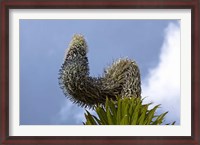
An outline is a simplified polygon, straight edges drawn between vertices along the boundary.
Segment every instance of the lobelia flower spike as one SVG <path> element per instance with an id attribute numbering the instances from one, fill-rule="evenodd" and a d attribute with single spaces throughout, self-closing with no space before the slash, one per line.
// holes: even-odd
<path id="1" fill-rule="evenodd" d="M 106 97 L 116 101 L 116 96 L 130 97 L 134 96 L 139 98 L 141 95 L 141 87 L 140 72 L 138 67 L 135 61 L 127 59 L 120 59 L 112 64 L 112 65 L 105 70 L 104 74 L 100 77 L 93 77 L 89 76 L 89 70 L 87 54 L 88 50 L 87 44 L 83 36 L 79 34 L 75 34 L 72 39 L 70 43 L 66 53 L 64 62 L 61 67 L 59 71 L 59 84 L 65 95 L 66 96 L 75 103 L 84 107 L 92 107 L 97 104 L 101 104 L 104 105 L 106 101 Z"/>

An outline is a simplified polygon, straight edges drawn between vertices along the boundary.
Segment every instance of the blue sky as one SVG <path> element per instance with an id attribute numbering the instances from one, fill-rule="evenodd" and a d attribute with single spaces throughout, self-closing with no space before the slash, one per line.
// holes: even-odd
<path id="1" fill-rule="evenodd" d="M 173 66 L 165 64 L 175 57 L 171 57 L 175 49 L 168 49 L 170 48 L 177 47 L 178 53 L 181 52 L 179 46 L 174 45 L 176 38 L 179 33 L 179 23 L 175 20 L 20 20 L 20 125 L 38 125 L 77 124 L 82 124 L 83 119 L 84 109 L 70 102 L 64 95 L 58 84 L 58 72 L 63 61 L 65 52 L 74 33 L 80 33 L 84 35 L 89 48 L 88 54 L 90 70 L 90 75 L 94 76 L 98 76 L 103 73 L 103 69 L 110 65 L 115 59 L 126 57 L 133 59 L 138 63 L 141 73 L 144 96 L 148 96 L 147 102 L 150 101 L 157 103 L 161 103 L 163 106 L 160 111 L 177 110 L 172 112 L 166 120 L 167 121 L 176 120 L 179 125 L 180 97 L 180 82 L 177 78 L 180 72 L 177 70 L 176 76 L 173 78 L 174 82 L 166 82 L 175 74 L 165 73 L 179 66 L 178 60 Z M 176 104 L 169 105 L 173 98 L 177 98 Z M 164 88 L 172 90 L 172 92 L 160 91 Z M 171 96 L 167 101 L 164 99 L 165 95 Z M 157 95 L 161 98 L 152 98 Z M 166 66 L 164 70 L 162 65 Z M 158 86 L 154 85 L 156 82 Z M 172 40 L 168 38 L 174 38 Z"/>

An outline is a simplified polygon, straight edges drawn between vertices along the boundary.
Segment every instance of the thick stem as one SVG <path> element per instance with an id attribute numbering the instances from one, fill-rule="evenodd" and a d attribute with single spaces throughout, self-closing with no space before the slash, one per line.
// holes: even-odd
<path id="1" fill-rule="evenodd" d="M 90 77 L 89 72 L 88 59 L 86 55 L 88 50 L 86 42 L 82 35 L 75 35 L 70 43 L 69 48 L 65 57 L 65 61 L 62 66 L 60 70 L 59 83 L 65 95 L 69 97 L 72 101 L 80 105 L 85 106 L 89 106 L 91 107 L 96 104 L 104 104 L 106 100 L 106 97 L 115 100 L 116 96 L 127 97 L 140 97 L 141 93 L 140 73 L 138 67 L 134 61 L 126 59 L 121 59 L 113 64 L 112 66 L 108 68 L 103 76 L 99 78 Z"/>

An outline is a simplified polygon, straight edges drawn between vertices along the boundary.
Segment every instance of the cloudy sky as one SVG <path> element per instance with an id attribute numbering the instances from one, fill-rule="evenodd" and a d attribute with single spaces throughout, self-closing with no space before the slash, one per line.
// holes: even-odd
<path id="1" fill-rule="evenodd" d="M 147 97 L 145 103 L 153 102 L 156 105 L 161 103 L 161 107 L 158 112 L 162 113 L 165 111 L 169 111 L 165 119 L 166 124 L 176 120 L 176 124 L 180 124 L 180 26 L 179 21 L 173 20 L 20 20 L 20 125 L 55 125 L 64 124 L 69 125 L 76 124 L 81 125 L 84 120 L 84 108 L 79 107 L 75 104 L 72 104 L 64 95 L 58 84 L 58 72 L 63 61 L 65 51 L 74 33 L 80 33 L 84 35 L 89 47 L 88 56 L 91 76 L 98 76 L 102 74 L 104 68 L 110 65 L 115 60 L 121 57 L 127 57 L 135 60 L 138 64 L 141 72 L 142 84 L 142 93 L 143 97 Z"/>

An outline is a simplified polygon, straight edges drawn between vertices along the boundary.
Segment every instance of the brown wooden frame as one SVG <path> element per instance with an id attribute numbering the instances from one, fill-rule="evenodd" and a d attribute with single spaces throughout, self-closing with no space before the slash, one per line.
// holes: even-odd
<path id="1" fill-rule="evenodd" d="M 200 58 L 199 52 L 200 32 L 200 18 L 199 0 L 53 0 L 8 0 L 2 0 L 1 3 L 1 39 L 0 74 L 0 82 L 1 87 L 0 92 L 1 96 L 0 103 L 0 111 L 1 115 L 0 120 L 0 130 L 1 134 L 0 139 L 0 144 L 10 144 L 14 145 L 25 144 L 56 144 L 54 145 L 63 144 L 124 144 L 148 144 L 146 145 L 155 144 L 159 145 L 166 144 L 170 145 L 175 144 L 196 145 L 200 145 L 200 133 L 199 124 L 200 120 L 199 116 L 200 112 L 199 106 L 200 104 L 199 100 L 200 95 L 199 92 L 200 82 L 199 78 Z M 191 69 L 192 74 L 191 78 L 192 90 L 192 102 L 191 106 L 192 114 L 192 125 L 191 123 L 192 131 L 191 129 L 192 135 L 185 137 L 177 136 L 152 136 L 126 137 L 104 136 L 102 137 L 98 136 L 94 137 L 88 136 L 87 137 L 81 136 L 82 137 L 74 136 L 72 137 L 68 136 L 64 137 L 60 136 L 47 137 L 49 136 L 32 136 L 28 137 L 24 136 L 9 136 L 9 9 L 40 9 L 48 9 L 87 9 L 132 9 L 191 9 L 192 13 L 192 26 L 191 30 L 192 38 L 191 37 L 192 43 L 192 58 L 191 62 L 192 70 Z"/>

